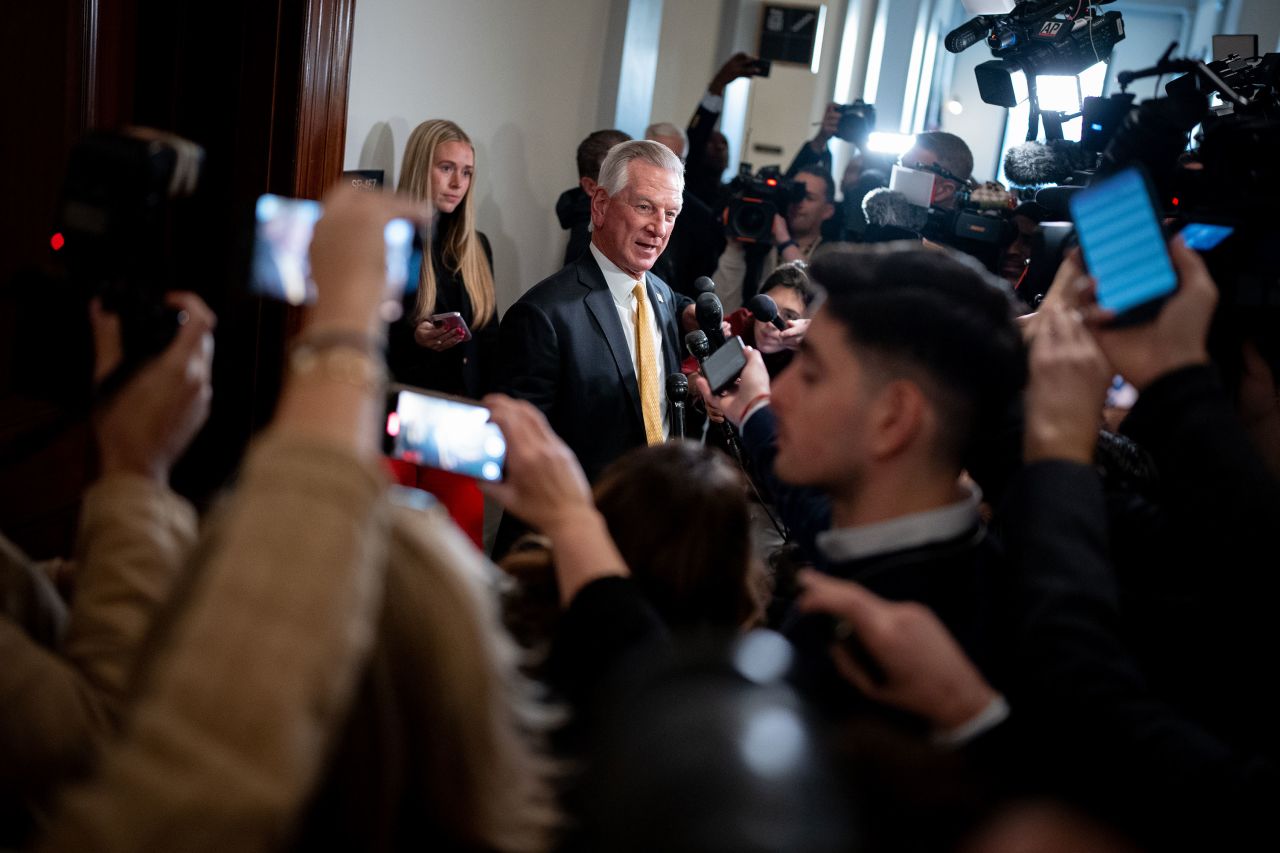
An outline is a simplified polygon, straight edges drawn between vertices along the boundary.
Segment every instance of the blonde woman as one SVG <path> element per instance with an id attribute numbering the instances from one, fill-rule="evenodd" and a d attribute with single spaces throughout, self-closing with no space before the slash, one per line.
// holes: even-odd
<path id="1" fill-rule="evenodd" d="M 454 122 L 436 118 L 417 125 L 407 141 L 399 185 L 400 193 L 431 202 L 433 222 L 424 239 L 424 259 L 417 287 L 406 291 L 403 316 L 389 329 L 388 366 L 394 379 L 404 384 L 475 399 L 492 390 L 497 356 L 498 328 L 491 250 L 486 236 L 475 229 L 472 185 L 475 174 L 475 149 L 466 133 Z M 459 525 L 479 547 L 483 537 L 483 498 L 473 481 L 461 476 L 401 463 L 391 464 L 399 482 L 434 493 Z"/>
<path id="2" fill-rule="evenodd" d="M 491 251 L 487 238 L 475 228 L 472 186 L 475 173 L 475 148 L 463 130 L 450 120 L 436 119 L 423 122 L 413 130 L 406 145 L 398 191 L 431 202 L 434 212 L 432 227 L 424 239 L 424 259 L 418 285 L 405 293 L 403 317 L 391 328 L 388 364 L 396 381 L 432 390 L 475 398 L 490 390 L 497 339 L 497 322 Z M 464 325 L 456 319 L 432 320 L 456 311 Z"/>

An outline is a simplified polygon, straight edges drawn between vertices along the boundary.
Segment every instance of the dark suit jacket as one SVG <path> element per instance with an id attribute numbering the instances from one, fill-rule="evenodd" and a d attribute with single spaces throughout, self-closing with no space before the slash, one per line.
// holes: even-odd
<path id="1" fill-rule="evenodd" d="M 645 445 L 646 439 L 634 366 L 615 304 L 592 252 L 586 250 L 579 259 L 533 287 L 505 313 L 500 330 L 501 388 L 511 396 L 527 400 L 542 410 L 556 432 L 576 454 L 588 478 L 594 481 L 604 467 L 631 448 Z M 674 293 L 661 279 L 649 272 L 646 276 L 649 300 L 663 338 L 666 373 L 679 372 L 683 346 L 679 316 L 690 300 Z"/>

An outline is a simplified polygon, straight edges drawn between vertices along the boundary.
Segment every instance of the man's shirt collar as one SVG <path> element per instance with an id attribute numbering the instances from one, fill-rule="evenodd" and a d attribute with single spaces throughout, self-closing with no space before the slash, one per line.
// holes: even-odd
<path id="1" fill-rule="evenodd" d="M 590 249 L 601 270 L 608 288 L 615 302 L 620 306 L 631 308 L 633 304 L 633 296 L 632 292 L 637 281 L 648 282 L 643 273 L 638 280 L 622 270 L 611 261 L 592 243 Z"/>
<path id="2" fill-rule="evenodd" d="M 977 526 L 980 520 L 979 509 L 983 495 L 976 485 L 966 481 L 961 485 L 969 492 L 964 498 L 948 505 L 879 522 L 850 528 L 828 530 L 817 535 L 816 544 L 825 557 L 833 563 L 846 562 L 892 552 L 929 545 L 954 539 Z"/>

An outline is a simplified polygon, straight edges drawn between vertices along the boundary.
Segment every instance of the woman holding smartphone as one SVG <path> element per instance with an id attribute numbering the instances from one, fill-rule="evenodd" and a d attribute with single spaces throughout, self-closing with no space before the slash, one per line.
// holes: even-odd
<path id="1" fill-rule="evenodd" d="M 398 191 L 430 202 L 434 210 L 432 229 L 424 237 L 424 261 L 416 288 L 405 291 L 403 316 L 390 329 L 388 364 L 395 381 L 435 391 L 478 399 L 491 388 L 498 332 L 491 249 L 486 236 L 475 228 L 471 188 L 475 169 L 474 147 L 465 132 L 450 120 L 432 119 L 417 125 L 407 141 Z"/>
<path id="2" fill-rule="evenodd" d="M 496 365 L 498 330 L 491 250 L 486 236 L 475 229 L 472 186 L 475 168 L 475 149 L 465 132 L 452 121 L 437 118 L 423 122 L 412 131 L 406 145 L 399 184 L 400 193 L 429 201 L 433 210 L 432 226 L 423 237 L 423 262 L 416 289 L 406 289 L 402 316 L 389 330 L 388 369 L 396 382 L 435 392 L 475 399 L 491 391 Z M 480 548 L 483 542 L 484 500 L 472 479 L 443 471 L 395 461 L 391 463 L 399 482 L 433 493 L 457 523 Z"/>

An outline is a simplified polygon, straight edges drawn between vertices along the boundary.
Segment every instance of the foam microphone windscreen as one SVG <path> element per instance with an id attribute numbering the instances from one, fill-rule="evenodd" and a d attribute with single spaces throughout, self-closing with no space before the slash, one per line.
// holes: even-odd
<path id="1" fill-rule="evenodd" d="M 668 399 L 673 402 L 683 402 L 687 399 L 688 393 L 688 381 L 686 376 L 682 371 L 668 375 L 666 382 L 666 391 Z"/>
<path id="2" fill-rule="evenodd" d="M 693 283 L 694 291 L 699 294 L 706 293 L 714 293 L 716 289 L 716 285 L 710 277 L 706 276 L 699 276 Z"/>
<path id="3" fill-rule="evenodd" d="M 724 335 L 721 326 L 723 319 L 723 307 L 718 297 L 713 293 L 701 293 L 695 301 L 695 314 L 699 328 L 707 335 L 711 347 L 713 351 L 724 344 Z"/>
<path id="4" fill-rule="evenodd" d="M 863 201 L 862 207 L 868 224 L 872 226 L 903 229 L 915 232 L 921 231 L 928 223 L 928 211 L 924 208 L 911 204 L 903 194 L 886 188 L 880 188 L 870 191 Z"/>
<path id="5" fill-rule="evenodd" d="M 696 329 L 685 334 L 685 343 L 689 352 L 700 362 L 706 359 L 711 353 L 710 345 L 706 333 L 700 329 Z"/>
<path id="6" fill-rule="evenodd" d="M 1012 147 L 1006 152 L 1004 160 L 1004 173 L 1013 184 L 1023 186 L 1036 186 L 1059 182 L 1069 175 L 1069 171 L 1055 151 L 1047 146 L 1036 142 L 1026 142 Z"/>

